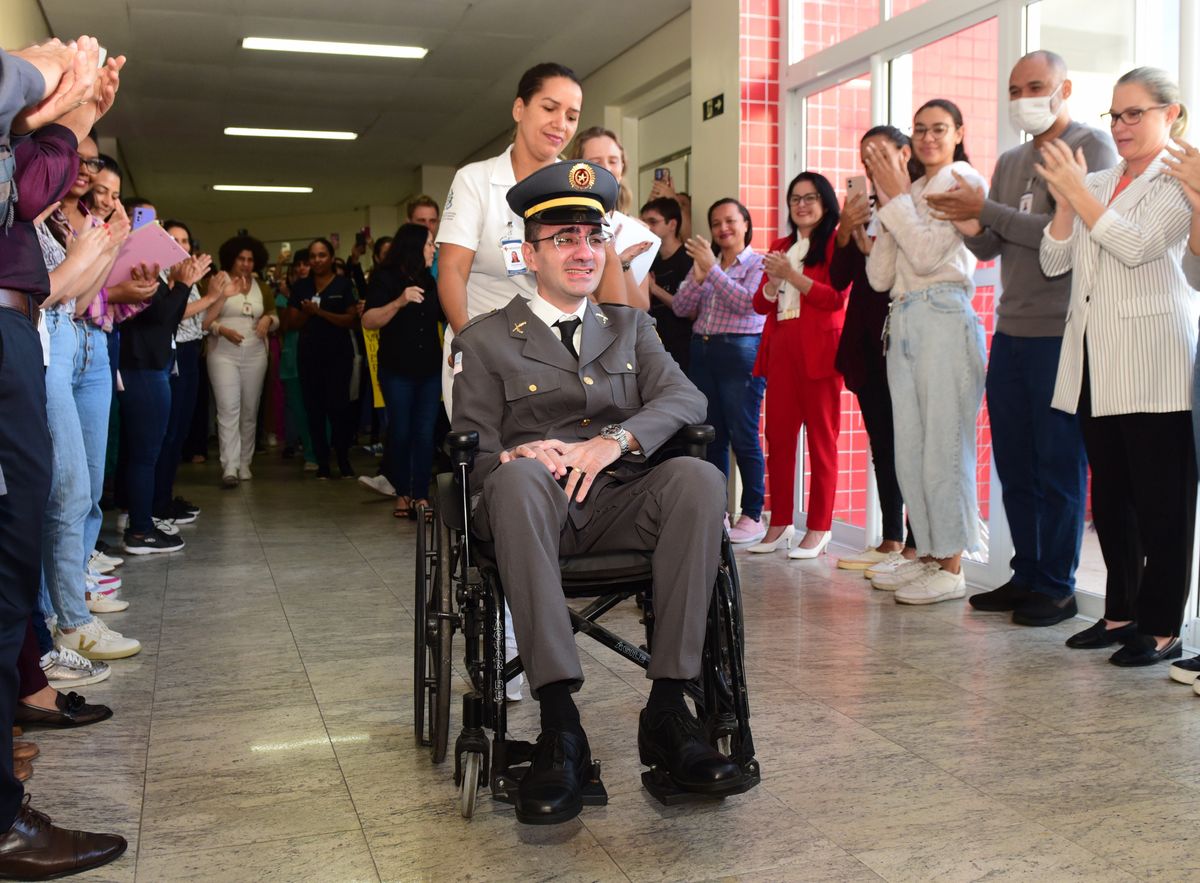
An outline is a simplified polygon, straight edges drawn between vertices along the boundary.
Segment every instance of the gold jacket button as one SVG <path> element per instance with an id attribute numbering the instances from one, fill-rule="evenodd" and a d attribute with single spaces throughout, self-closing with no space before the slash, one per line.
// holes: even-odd
<path id="1" fill-rule="evenodd" d="M 582 378 L 585 384 L 590 386 L 594 384 L 594 380 L 590 376 Z"/>
<path id="2" fill-rule="evenodd" d="M 536 392 L 538 388 L 536 384 L 530 384 L 528 388 L 529 392 Z"/>
<path id="3" fill-rule="evenodd" d="M 589 426 L 591 422 L 590 418 L 583 418 L 580 422 L 580 427 L 585 427 Z"/>

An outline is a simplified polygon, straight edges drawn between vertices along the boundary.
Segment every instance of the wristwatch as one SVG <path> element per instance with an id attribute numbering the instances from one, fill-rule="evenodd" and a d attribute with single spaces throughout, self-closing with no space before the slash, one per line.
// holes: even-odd
<path id="1" fill-rule="evenodd" d="M 599 434 L 603 438 L 610 439 L 618 442 L 621 456 L 627 455 L 630 451 L 629 434 L 621 424 L 609 424 L 602 428 Z"/>

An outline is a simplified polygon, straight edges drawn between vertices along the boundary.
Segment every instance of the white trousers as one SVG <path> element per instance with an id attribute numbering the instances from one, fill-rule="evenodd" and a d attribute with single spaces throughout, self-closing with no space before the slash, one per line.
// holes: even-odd
<path id="1" fill-rule="evenodd" d="M 238 346 L 222 338 L 208 357 L 208 374 L 216 405 L 219 451 L 223 475 L 236 475 L 240 468 L 248 468 L 255 450 L 257 416 L 268 362 L 268 352 L 264 342 L 256 338 L 248 339 Z"/>

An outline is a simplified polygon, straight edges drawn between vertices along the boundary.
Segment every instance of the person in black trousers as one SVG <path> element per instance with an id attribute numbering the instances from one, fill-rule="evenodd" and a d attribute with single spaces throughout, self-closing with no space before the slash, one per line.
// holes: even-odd
<path id="1" fill-rule="evenodd" d="M 355 474 L 349 460 L 351 437 L 349 415 L 354 355 L 351 332 L 358 320 L 354 290 L 349 277 L 334 273 L 332 244 L 320 237 L 309 246 L 310 275 L 295 282 L 289 303 L 287 328 L 299 330 L 298 359 L 303 397 L 318 467 L 318 479 L 330 479 L 330 441 L 343 478 L 352 478 Z"/>

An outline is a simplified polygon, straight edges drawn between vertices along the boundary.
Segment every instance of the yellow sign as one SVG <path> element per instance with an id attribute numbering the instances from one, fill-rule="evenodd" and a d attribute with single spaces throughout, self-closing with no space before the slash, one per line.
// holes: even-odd
<path id="1" fill-rule="evenodd" d="M 385 405 L 378 377 L 379 329 L 363 329 L 363 335 L 373 394 L 373 408 L 383 408 Z"/>

